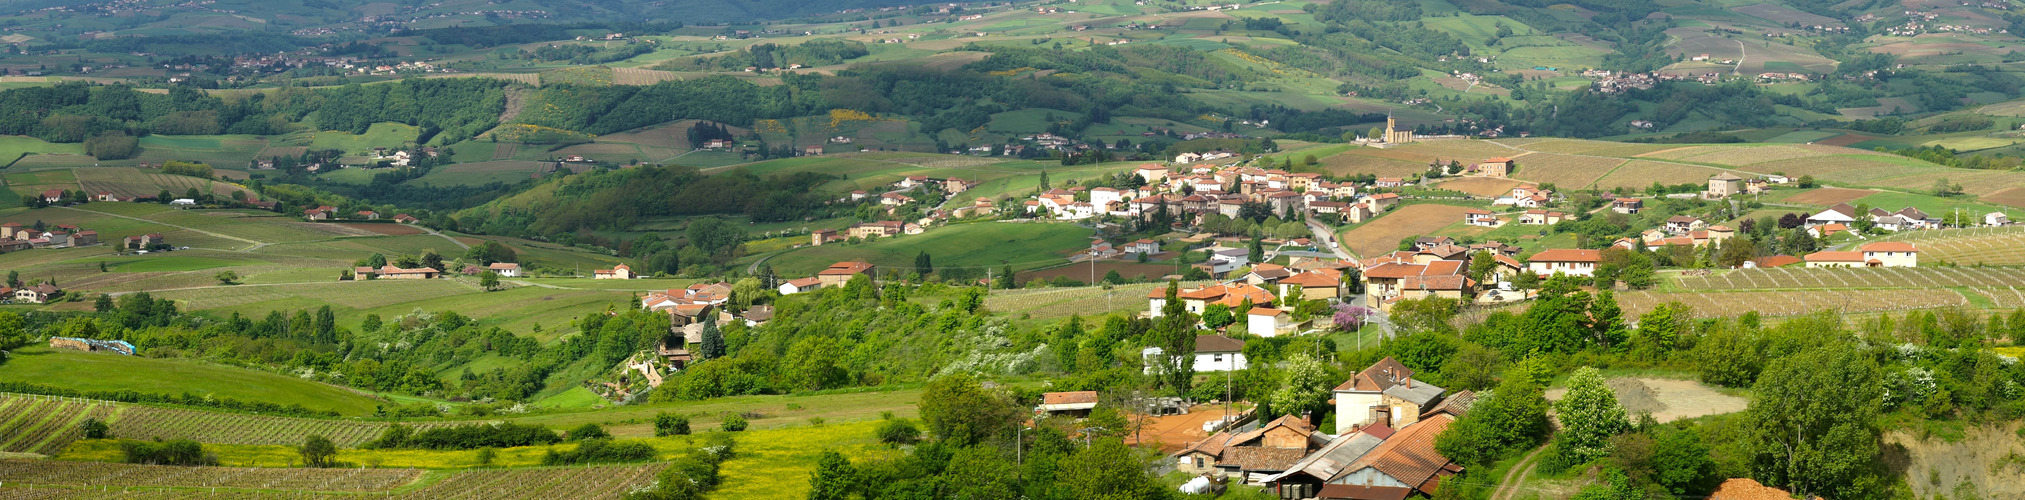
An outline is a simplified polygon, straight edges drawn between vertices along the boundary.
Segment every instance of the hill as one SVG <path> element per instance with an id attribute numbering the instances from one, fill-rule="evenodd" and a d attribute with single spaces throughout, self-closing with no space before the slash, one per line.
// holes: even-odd
<path id="1" fill-rule="evenodd" d="M 100 354 L 42 347 L 16 350 L 8 361 L 0 366 L 0 374 L 11 380 L 80 391 L 129 391 L 160 395 L 189 395 L 252 402 L 266 402 L 285 406 L 298 405 L 316 411 L 329 411 L 352 416 L 370 415 L 384 400 L 352 390 L 269 372 L 221 366 L 195 360 L 166 359 Z"/>

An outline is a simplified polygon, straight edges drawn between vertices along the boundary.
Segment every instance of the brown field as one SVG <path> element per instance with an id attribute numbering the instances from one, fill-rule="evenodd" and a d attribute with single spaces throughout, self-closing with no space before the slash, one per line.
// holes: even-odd
<path id="1" fill-rule="evenodd" d="M 1709 178 L 1721 172 L 1719 169 L 1641 160 L 1631 160 L 1594 182 L 1593 187 L 1600 189 L 1612 189 L 1620 187 L 1638 189 L 1649 187 L 1655 182 L 1669 185 L 1704 182 Z"/>
<path id="2" fill-rule="evenodd" d="M 2025 453 L 2025 433 L 2021 433 L 2017 421 L 1970 427 L 1962 434 L 1952 438 L 1941 436 L 1922 436 L 1920 431 L 1906 429 L 1894 430 L 1884 434 L 1887 461 L 1904 464 L 1904 482 L 1918 498 L 1936 498 L 1961 492 L 1956 485 L 1967 484 L 1991 498 L 2017 498 L 1999 492 L 2025 492 L 2025 475 L 2014 460 Z"/>
<path id="3" fill-rule="evenodd" d="M 1622 377 L 1608 379 L 1606 383 L 1610 386 L 1624 408 L 1629 414 L 1649 413 L 1660 423 L 1709 415 L 1732 413 L 1745 410 L 1748 402 L 1745 398 L 1727 395 L 1695 381 L 1657 378 L 1635 378 Z M 1546 399 L 1557 401 L 1568 391 L 1564 388 L 1555 388 L 1545 392 Z"/>
<path id="4" fill-rule="evenodd" d="M 1437 188 L 1467 193 L 1478 196 L 1489 197 L 1495 197 L 1509 194 L 1512 188 L 1530 183 L 1510 179 L 1483 177 L 1465 177 L 1463 178 L 1451 178 L 1433 186 Z"/>
<path id="5" fill-rule="evenodd" d="M 1426 171 L 1426 163 L 1421 163 L 1356 154 L 1346 153 L 1332 156 L 1322 160 L 1320 166 L 1332 175 L 1342 175 L 1364 173 L 1385 177 L 1405 177 Z"/>
<path id="6" fill-rule="evenodd" d="M 384 235 L 408 235 L 423 234 L 422 229 L 406 224 L 382 223 L 338 223 L 333 225 Z"/>
<path id="7" fill-rule="evenodd" d="M 1514 177 L 1524 180 L 1546 184 L 1551 183 L 1568 189 L 1586 187 L 1627 160 L 1619 158 L 1607 158 L 1544 153 L 1530 154 L 1515 158 L 1518 164 Z"/>
<path id="8" fill-rule="evenodd" d="M 1157 280 L 1164 275 L 1177 274 L 1176 266 L 1169 264 L 1155 264 L 1126 261 L 1098 261 L 1093 265 L 1087 262 L 1070 264 L 1066 266 L 1028 272 L 1019 273 L 1018 277 L 1022 282 L 1037 279 L 1051 279 L 1060 276 L 1079 281 L 1092 282 L 1092 276 L 1101 281 L 1107 273 L 1114 270 L 1128 280 Z"/>
<path id="9" fill-rule="evenodd" d="M 1417 204 L 1397 208 L 1378 218 L 1343 233 L 1339 241 L 1349 242 L 1350 250 L 1358 256 L 1373 256 L 1396 250 L 1399 241 L 1405 238 L 1434 233 L 1447 226 L 1460 222 L 1467 207 L 1437 204 Z"/>
<path id="10" fill-rule="evenodd" d="M 2006 205 L 2016 207 L 2025 207 L 2025 187 L 2011 187 L 1989 193 L 1980 197 L 1981 201 Z"/>
<path id="11" fill-rule="evenodd" d="M 674 72 L 635 68 L 621 68 L 613 68 L 613 84 L 618 85 L 631 85 L 640 86 L 651 85 L 665 81 L 681 80 L 679 76 Z"/>
<path id="12" fill-rule="evenodd" d="M 1784 6 L 1768 4 L 1753 4 L 1729 9 L 1735 12 L 1766 20 L 1782 26 L 1792 25 L 1796 23 L 1804 25 L 1843 26 L 1841 22 L 1833 18 L 1807 13 Z"/>
<path id="13" fill-rule="evenodd" d="M 1788 197 L 1785 201 L 1793 203 L 1828 206 L 1852 201 L 1877 192 L 1872 190 L 1828 187 L 1823 187 L 1810 191 Z"/>
<path id="14" fill-rule="evenodd" d="M 1864 141 L 1875 139 L 1874 137 L 1858 134 L 1846 134 L 1841 135 L 1820 140 L 1813 141 L 1813 144 L 1818 144 L 1842 147 L 1846 147 Z"/>
<path id="15" fill-rule="evenodd" d="M 1968 300 L 1957 292 L 1944 288 L 1918 289 L 1827 289 L 1800 291 L 1696 292 L 1669 292 L 1635 291 L 1618 293 L 1616 297 L 1627 315 L 1641 315 L 1666 302 L 1680 302 L 1690 307 L 1696 317 L 1708 318 L 1733 316 L 1746 311 L 1755 311 L 1765 316 L 1788 316 L 1808 314 L 1824 310 L 1834 310 L 1845 313 L 1870 313 L 1969 305 Z"/>
<path id="16" fill-rule="evenodd" d="M 1527 142 L 1517 142 L 1523 140 L 1498 140 L 1497 142 L 1513 145 L 1536 151 L 1549 153 L 1586 154 L 1604 156 L 1632 156 L 1676 147 L 1669 145 L 1641 144 L 1583 140 L 1559 139 L 1546 139 Z"/>

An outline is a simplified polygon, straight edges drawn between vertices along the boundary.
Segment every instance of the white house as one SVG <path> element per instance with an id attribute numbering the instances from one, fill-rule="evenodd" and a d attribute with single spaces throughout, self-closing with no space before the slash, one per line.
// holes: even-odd
<path id="1" fill-rule="evenodd" d="M 174 206 L 193 206 L 198 205 L 194 199 L 184 198 L 178 198 L 169 202 L 169 205 Z"/>
<path id="2" fill-rule="evenodd" d="M 1273 337 L 1292 327 L 1290 318 L 1286 312 L 1279 309 L 1264 307 L 1254 307 L 1247 315 L 1247 332 L 1262 337 Z"/>
<path id="3" fill-rule="evenodd" d="M 1843 203 L 1834 206 L 1824 211 L 1808 217 L 1805 222 L 1809 227 L 1837 223 L 1847 225 L 1853 224 L 1855 220 L 1856 210 L 1853 206 Z"/>
<path id="4" fill-rule="evenodd" d="M 782 295 L 789 295 L 813 291 L 821 287 L 821 279 L 814 277 L 783 281 L 778 288 L 778 292 Z"/>
<path id="5" fill-rule="evenodd" d="M 1411 378 L 1414 371 L 1390 357 L 1386 357 L 1366 368 L 1332 390 L 1336 407 L 1336 434 L 1345 434 L 1378 423 L 1397 430 L 1418 420 L 1424 413 L 1442 400 L 1446 389 Z"/>
<path id="6" fill-rule="evenodd" d="M 2001 212 L 1992 212 L 1984 215 L 1984 224 L 1988 226 L 2001 226 L 2009 224 L 2010 221 L 2005 213 Z"/>
<path id="7" fill-rule="evenodd" d="M 1596 265 L 1600 262 L 1600 250 L 1578 249 L 1551 249 L 1541 251 L 1528 259 L 1529 271 L 1541 276 L 1550 276 L 1557 273 L 1572 276 L 1593 276 Z"/>
<path id="8" fill-rule="evenodd" d="M 488 269 L 496 273 L 502 277 L 521 277 L 521 268 L 519 264 L 515 263 L 493 263 L 488 265 Z"/>
<path id="9" fill-rule="evenodd" d="M 1241 371 L 1248 367 L 1243 351 L 1244 341 L 1216 335 L 1199 335 L 1196 339 L 1196 345 L 1192 363 L 1193 370 L 1198 373 L 1210 372 Z M 1146 363 L 1145 373 L 1154 374 L 1164 352 L 1160 347 L 1149 347 L 1141 351 Z"/>

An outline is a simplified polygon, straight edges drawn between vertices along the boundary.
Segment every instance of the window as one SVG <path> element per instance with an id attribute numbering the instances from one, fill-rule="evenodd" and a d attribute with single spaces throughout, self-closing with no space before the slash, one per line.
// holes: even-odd
<path id="1" fill-rule="evenodd" d="M 1224 360 L 1224 356 L 1220 354 L 1215 354 L 1217 355 L 1213 355 L 1213 361 L 1216 362 L 1223 362 Z"/>

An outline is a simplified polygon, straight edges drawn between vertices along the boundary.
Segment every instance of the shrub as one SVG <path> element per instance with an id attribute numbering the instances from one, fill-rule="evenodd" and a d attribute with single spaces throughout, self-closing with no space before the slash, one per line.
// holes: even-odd
<path id="1" fill-rule="evenodd" d="M 163 442 L 129 441 L 120 442 L 125 463 L 138 464 L 192 466 L 217 465 L 218 461 L 215 455 L 206 452 L 199 442 L 184 439 Z"/>
<path id="2" fill-rule="evenodd" d="M 332 459 L 337 455 L 338 451 L 334 443 L 329 439 L 320 435 L 310 435 L 299 450 L 304 465 L 308 467 L 329 467 L 337 465 Z"/>
<path id="3" fill-rule="evenodd" d="M 722 429 L 727 432 L 736 432 L 745 430 L 749 424 L 745 417 L 736 414 L 732 414 L 724 417 L 721 423 Z"/>
<path id="4" fill-rule="evenodd" d="M 645 443 L 630 441 L 622 442 L 602 437 L 581 440 L 575 449 L 564 451 L 548 450 L 543 459 L 543 465 L 569 465 L 593 463 L 634 462 L 652 461 L 655 457 L 655 450 Z"/>
<path id="5" fill-rule="evenodd" d="M 877 435 L 881 442 L 891 445 L 902 445 L 913 444 L 920 439 L 921 431 L 913 422 L 903 419 L 888 419 L 880 424 L 876 430 Z"/>
<path id="6" fill-rule="evenodd" d="M 87 154 L 99 160 L 117 160 L 131 158 L 138 155 L 141 149 L 136 138 L 117 131 L 109 131 L 84 141 L 84 147 Z"/>
<path id="7" fill-rule="evenodd" d="M 104 439 L 112 437 L 110 433 L 109 426 L 104 421 L 94 418 L 88 418 L 82 425 L 83 436 L 87 439 Z"/>
<path id="8" fill-rule="evenodd" d="M 596 424 L 586 423 L 569 431 L 566 436 L 565 441 L 579 441 L 588 439 L 611 438 L 611 435 L 604 429 Z"/>
<path id="9" fill-rule="evenodd" d="M 667 413 L 661 413 L 656 416 L 654 423 L 655 435 L 659 437 L 674 435 L 686 435 L 691 432 L 689 419 L 685 416 Z"/>

